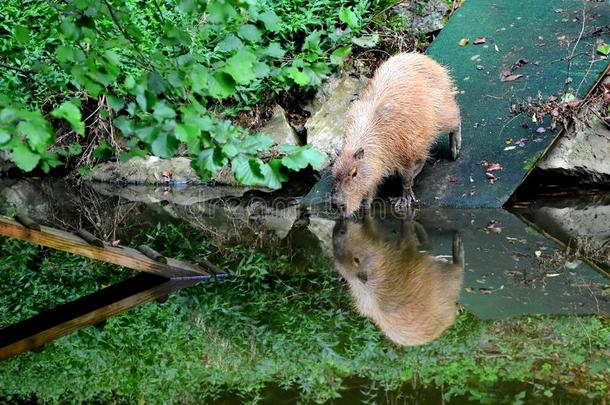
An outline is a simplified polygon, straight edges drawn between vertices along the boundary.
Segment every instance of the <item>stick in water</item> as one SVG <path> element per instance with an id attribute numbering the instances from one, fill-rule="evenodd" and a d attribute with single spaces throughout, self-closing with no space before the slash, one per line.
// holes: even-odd
<path id="1" fill-rule="evenodd" d="M 146 245 L 140 245 L 137 249 L 146 256 L 151 259 L 158 262 L 162 263 L 167 264 L 167 259 L 162 255 L 158 252 Z"/>
<path id="2" fill-rule="evenodd" d="M 30 229 L 36 230 L 37 231 L 41 231 L 41 229 L 40 225 L 27 216 L 23 214 L 16 214 L 14 218 L 15 220 L 24 226 Z"/>
<path id="3" fill-rule="evenodd" d="M 87 242 L 89 244 L 98 247 L 103 248 L 105 247 L 103 241 L 98 238 L 84 229 L 80 229 L 76 231 L 76 235 L 77 235 Z"/>

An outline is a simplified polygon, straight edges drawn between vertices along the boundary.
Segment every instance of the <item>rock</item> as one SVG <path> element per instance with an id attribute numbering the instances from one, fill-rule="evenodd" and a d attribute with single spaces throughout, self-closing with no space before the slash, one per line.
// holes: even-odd
<path id="1" fill-rule="evenodd" d="M 105 183 L 160 185 L 167 184 L 163 176 L 163 172 L 167 172 L 171 173 L 171 179 L 170 184 L 182 184 L 199 185 L 204 184 L 195 171 L 191 166 L 191 159 L 184 157 L 177 157 L 169 159 L 164 159 L 154 156 L 148 156 L 147 158 L 135 157 L 126 162 L 106 162 L 99 164 L 92 168 L 92 174 L 86 178 L 93 181 Z M 212 177 L 212 181 L 217 183 L 236 187 L 241 185 L 235 179 L 229 166 L 225 166 Z"/>
<path id="2" fill-rule="evenodd" d="M 276 144 L 281 145 L 285 144 L 290 145 L 299 145 L 300 143 L 299 139 L 295 131 L 291 126 L 285 112 L 281 106 L 276 105 L 273 111 L 272 117 L 259 131 L 270 136 Z"/>
<path id="3" fill-rule="evenodd" d="M 444 0 L 416 0 L 414 1 L 403 1 L 393 7 L 395 11 L 403 16 L 405 25 L 420 33 L 427 34 L 444 28 L 444 19 L 450 10 L 450 8 Z"/>
<path id="4" fill-rule="evenodd" d="M 572 129 L 565 131 L 563 136 L 559 139 L 549 152 L 539 163 L 537 167 L 545 175 L 563 179 L 573 183 L 590 185 L 597 184 L 608 184 L 610 180 L 610 129 L 597 117 L 593 115 L 589 120 L 588 127 L 578 130 Z"/>
<path id="5" fill-rule="evenodd" d="M 319 172 L 330 166 L 338 154 L 343 144 L 345 137 L 344 124 L 351 102 L 358 98 L 368 81 L 365 77 L 355 78 L 343 72 L 342 76 L 330 78 L 315 97 L 316 101 L 306 108 L 312 115 L 305 124 L 307 131 L 307 144 L 325 154 L 326 158 Z"/>
<path id="6" fill-rule="evenodd" d="M 3 173 L 7 173 L 7 172 L 15 167 L 13 163 L 10 160 L 8 152 L 0 151 L 0 175 L 1 177 Z"/>
<path id="7" fill-rule="evenodd" d="M 190 159 L 183 157 L 178 157 L 170 159 L 162 159 L 155 156 L 150 156 L 146 158 L 138 157 L 134 157 L 126 162 L 107 162 L 99 164 L 92 168 L 92 173 L 88 178 L 94 181 L 109 183 L 144 184 L 164 184 L 165 182 L 162 173 L 167 172 L 171 173 L 171 180 L 175 183 L 182 183 L 199 184 L 203 183 L 192 168 Z"/>
<path id="8" fill-rule="evenodd" d="M 332 240 L 333 230 L 336 222 L 333 220 L 320 217 L 316 217 L 312 216 L 309 223 L 308 228 L 319 240 L 323 251 L 328 257 L 333 257 L 333 244 Z"/>

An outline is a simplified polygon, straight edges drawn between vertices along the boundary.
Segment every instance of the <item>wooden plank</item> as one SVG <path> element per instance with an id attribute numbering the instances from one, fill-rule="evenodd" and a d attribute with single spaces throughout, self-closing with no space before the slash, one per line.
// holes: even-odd
<path id="1" fill-rule="evenodd" d="M 176 290 L 194 285 L 203 279 L 183 279 L 173 280 L 150 274 L 139 274 L 129 279 L 68 303 L 49 310 L 16 324 L 7 327 L 0 330 L 0 361 L 26 351 L 40 348 L 48 342 L 76 331 L 86 326 L 98 324 L 111 316 L 121 313 L 155 299 L 159 299 Z"/>
<path id="2" fill-rule="evenodd" d="M 166 263 L 158 262 L 149 258 L 137 250 L 129 247 L 115 246 L 105 243 L 103 248 L 91 245 L 77 236 L 58 229 L 42 226 L 40 231 L 28 228 L 15 221 L 0 217 L 0 236 L 6 236 L 82 256 L 92 259 L 115 264 L 137 270 L 155 274 L 168 278 L 199 277 L 210 277 L 209 273 L 198 266 L 168 258 Z M 214 265 L 209 265 L 209 271 L 216 275 L 219 271 Z"/>

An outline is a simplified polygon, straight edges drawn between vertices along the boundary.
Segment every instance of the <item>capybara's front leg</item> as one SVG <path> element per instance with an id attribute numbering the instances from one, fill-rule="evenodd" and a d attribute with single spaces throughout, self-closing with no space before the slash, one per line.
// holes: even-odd
<path id="1" fill-rule="evenodd" d="M 460 233 L 456 230 L 453 235 L 452 254 L 453 264 L 457 264 L 459 266 L 463 269 L 464 267 L 464 248 L 462 239 Z"/>
<path id="2" fill-rule="evenodd" d="M 462 138 L 461 133 L 461 121 L 459 121 L 456 129 L 449 133 L 449 141 L 450 145 L 451 153 L 453 160 L 457 160 L 461 149 Z"/>

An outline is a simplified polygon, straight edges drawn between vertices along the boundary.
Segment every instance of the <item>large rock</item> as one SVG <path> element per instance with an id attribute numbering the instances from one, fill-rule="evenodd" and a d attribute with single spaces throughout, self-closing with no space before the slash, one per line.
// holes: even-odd
<path id="1" fill-rule="evenodd" d="M 8 171 L 15 167 L 13 163 L 10 161 L 8 152 L 0 151 L 0 175 L 1 177 L 3 173 L 9 172 Z"/>
<path id="2" fill-rule="evenodd" d="M 126 162 L 106 162 L 99 164 L 92 168 L 92 174 L 86 178 L 95 181 L 105 183 L 160 185 L 169 183 L 172 184 L 184 184 L 199 185 L 203 183 L 195 171 L 191 166 L 191 159 L 184 157 L 177 157 L 169 159 L 164 159 L 154 156 L 149 156 L 145 158 L 135 157 Z M 232 186 L 241 186 L 235 179 L 229 165 L 220 170 L 213 176 L 212 180 L 217 183 Z M 171 178 L 163 177 L 166 172 L 171 174 Z"/>
<path id="3" fill-rule="evenodd" d="M 610 129 L 597 117 L 593 115 L 589 120 L 588 127 L 578 130 L 573 129 L 566 131 L 549 152 L 538 164 L 538 169 L 554 176 L 563 178 L 579 184 L 608 184 L 610 180 Z"/>
<path id="4" fill-rule="evenodd" d="M 331 77 L 318 93 L 313 103 L 306 108 L 312 114 L 305 125 L 307 132 L 307 144 L 325 154 L 326 158 L 320 171 L 330 166 L 340 151 L 345 139 L 345 120 L 351 104 L 360 95 L 369 79 L 362 77 L 356 78 L 344 73 L 340 76 Z"/>
<path id="5" fill-rule="evenodd" d="M 290 124 L 286 115 L 286 113 L 281 106 L 277 105 L 274 108 L 272 117 L 259 131 L 270 136 L 276 144 L 281 145 L 285 144 L 290 145 L 299 145 L 300 143 L 299 139 L 295 131 Z"/>
<path id="6" fill-rule="evenodd" d="M 445 16 L 449 13 L 450 9 L 444 0 L 413 0 L 411 1 L 403 1 L 393 7 L 394 10 L 404 17 L 405 26 L 410 28 L 417 32 L 427 34 L 442 29 L 444 25 Z"/>

